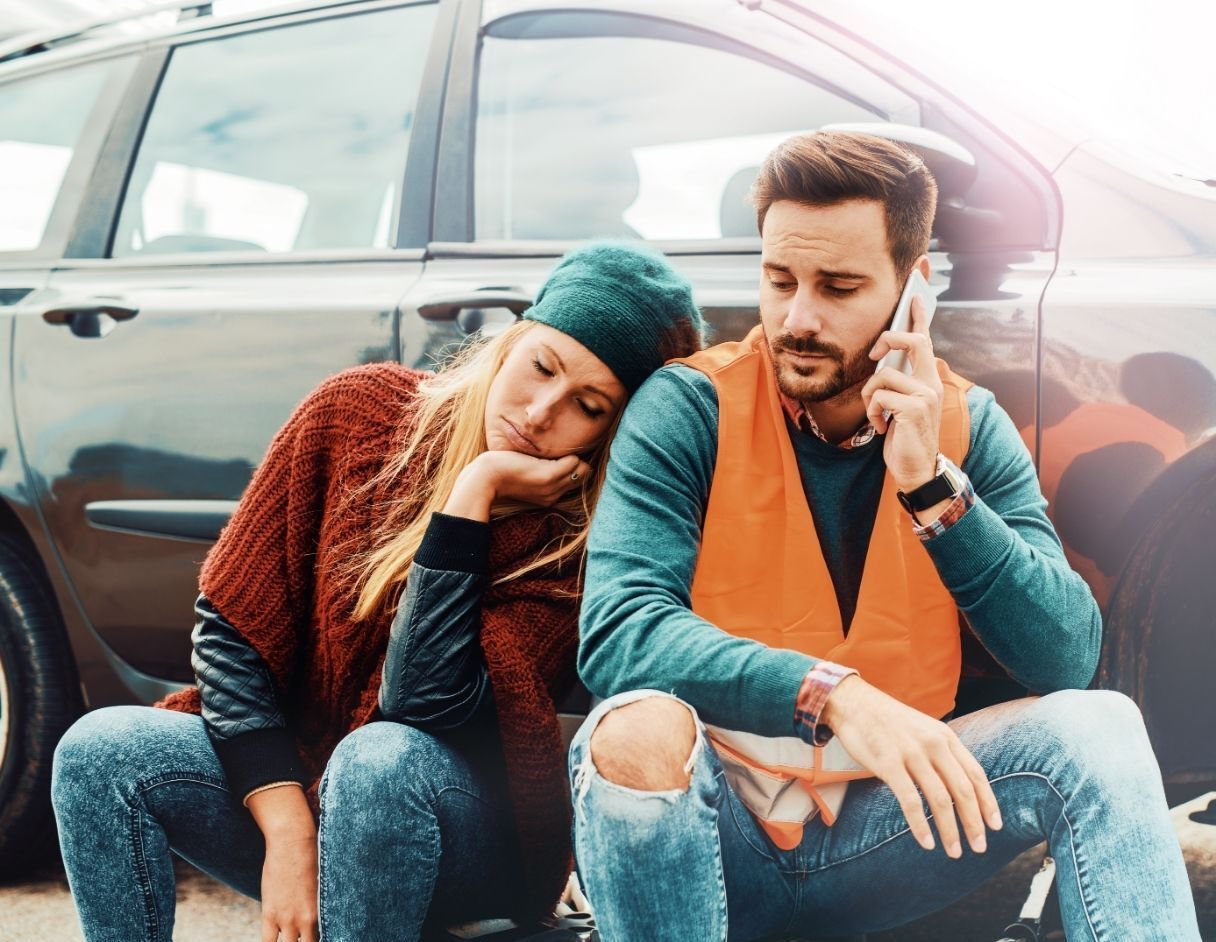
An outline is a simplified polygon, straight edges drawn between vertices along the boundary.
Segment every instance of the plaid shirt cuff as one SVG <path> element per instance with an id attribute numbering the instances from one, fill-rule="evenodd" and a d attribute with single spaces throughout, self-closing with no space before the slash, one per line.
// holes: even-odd
<path id="1" fill-rule="evenodd" d="M 807 672 L 800 686 L 796 701 L 794 720 L 795 734 L 814 746 L 824 746 L 832 739 L 833 731 L 819 720 L 829 696 L 842 679 L 850 675 L 859 674 L 857 670 L 826 661 L 820 661 Z"/>
<path id="2" fill-rule="evenodd" d="M 960 492 L 938 517 L 937 519 L 924 524 L 913 523 L 914 533 L 922 542 L 926 542 L 944 533 L 960 520 L 975 503 L 976 497 L 974 489 L 968 477 L 960 471 L 956 471 L 963 484 Z"/>

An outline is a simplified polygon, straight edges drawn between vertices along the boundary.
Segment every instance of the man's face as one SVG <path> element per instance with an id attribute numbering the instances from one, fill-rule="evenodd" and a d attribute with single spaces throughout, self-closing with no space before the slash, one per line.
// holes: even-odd
<path id="1" fill-rule="evenodd" d="M 810 206 L 790 201 L 773 202 L 764 219 L 760 314 L 782 393 L 805 403 L 852 399 L 875 370 L 868 355 L 879 335 L 887 328 L 905 279 L 897 277 L 887 244 L 886 222 L 882 204 L 875 200 L 852 200 L 827 206 Z"/>

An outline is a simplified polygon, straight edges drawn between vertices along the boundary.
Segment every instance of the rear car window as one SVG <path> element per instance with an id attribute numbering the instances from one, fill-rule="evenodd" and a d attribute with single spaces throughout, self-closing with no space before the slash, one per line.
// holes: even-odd
<path id="1" fill-rule="evenodd" d="M 173 52 L 149 119 L 125 195 L 111 251 L 114 257 L 171 252 L 247 251 L 274 252 L 387 246 L 399 199 L 413 118 L 435 17 L 434 3 L 277 28 L 188 45 Z"/>
<path id="2" fill-rule="evenodd" d="M 576 239 L 598 236 L 639 237 L 645 239 L 707 239 L 756 235 L 754 212 L 746 205 L 745 196 L 764 155 L 787 136 L 833 122 L 886 119 L 826 88 L 756 60 L 723 50 L 658 38 L 611 36 L 529 39 L 486 36 L 480 61 L 475 162 L 475 235 L 477 239 Z"/>
<path id="3" fill-rule="evenodd" d="M 105 83 L 116 63 L 110 60 L 54 71 L 0 85 L 0 208 L 0 252 L 30 251 L 39 248 L 83 129 Z"/>

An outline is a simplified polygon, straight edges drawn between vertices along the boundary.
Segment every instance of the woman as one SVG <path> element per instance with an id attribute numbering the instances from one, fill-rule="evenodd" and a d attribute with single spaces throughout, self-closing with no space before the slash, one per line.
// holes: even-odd
<path id="1" fill-rule="evenodd" d="M 687 284 L 654 252 L 622 244 L 597 243 L 572 252 L 558 264 L 522 321 L 433 376 L 388 363 L 353 368 L 328 379 L 304 400 L 277 436 L 202 570 L 192 660 L 198 684 L 151 707 L 114 707 L 87 714 L 66 734 L 56 754 L 53 797 L 69 880 L 87 942 L 171 939 L 174 916 L 173 851 L 243 893 L 262 899 L 262 940 L 417 940 L 426 923 L 451 923 L 493 914 L 532 919 L 552 911 L 570 870 L 569 811 L 564 754 L 554 705 L 573 683 L 580 567 L 589 514 L 602 482 L 610 436 L 628 395 L 665 360 L 700 348 L 702 324 Z"/>

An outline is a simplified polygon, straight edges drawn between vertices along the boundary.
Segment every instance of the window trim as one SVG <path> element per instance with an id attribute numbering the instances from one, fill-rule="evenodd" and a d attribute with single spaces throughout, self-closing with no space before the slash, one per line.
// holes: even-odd
<path id="1" fill-rule="evenodd" d="M 436 20 L 426 55 L 402 181 L 390 222 L 390 248 L 311 250 L 276 253 L 168 253 L 155 255 L 156 265 L 214 267 L 219 259 L 262 264 L 280 264 L 300 257 L 350 259 L 352 252 L 378 257 L 395 249 L 422 249 L 428 241 L 442 100 L 445 74 L 454 16 L 461 0 L 382 0 L 374 3 L 317 9 L 232 24 L 188 34 L 168 36 L 150 43 L 136 70 L 88 186 L 88 194 L 63 258 L 96 260 L 126 267 L 127 259 L 111 257 L 113 239 L 143 138 L 174 50 L 189 45 L 323 21 L 373 14 L 384 10 L 426 6 L 436 6 Z M 407 213 L 403 208 L 407 192 L 416 196 Z M 153 257 L 136 256 L 140 268 Z"/>

